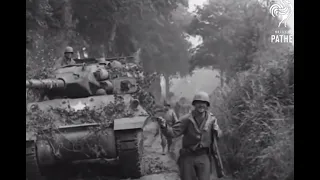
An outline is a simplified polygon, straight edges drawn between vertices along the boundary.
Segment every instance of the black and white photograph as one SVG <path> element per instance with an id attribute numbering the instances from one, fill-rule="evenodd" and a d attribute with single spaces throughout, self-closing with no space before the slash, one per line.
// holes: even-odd
<path id="1" fill-rule="evenodd" d="M 26 0 L 26 180 L 294 180 L 294 0 L 30 0 Z"/>

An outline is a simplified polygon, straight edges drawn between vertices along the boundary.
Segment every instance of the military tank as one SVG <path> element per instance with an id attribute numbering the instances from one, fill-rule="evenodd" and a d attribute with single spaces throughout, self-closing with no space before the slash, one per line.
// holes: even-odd
<path id="1" fill-rule="evenodd" d="M 114 76 L 112 73 L 114 69 L 123 68 L 121 63 L 113 60 L 118 58 L 101 59 L 89 58 L 86 59 L 75 59 L 75 64 L 62 67 L 58 69 L 54 72 L 54 78 L 41 80 L 35 79 L 26 80 L 26 88 L 37 88 L 42 90 L 47 99 L 42 101 L 27 104 L 27 113 L 35 111 L 35 109 L 40 110 L 54 117 L 60 117 L 52 109 L 56 108 L 63 109 L 67 112 L 71 111 L 75 113 L 84 109 L 88 109 L 95 112 L 104 110 L 97 107 L 104 107 L 114 102 L 116 97 L 121 97 L 126 108 L 131 109 L 133 113 L 131 117 L 118 117 L 112 120 L 106 119 L 102 121 L 86 123 L 82 120 L 69 122 L 68 123 L 58 118 L 53 120 L 55 125 L 54 134 L 52 128 L 48 127 L 41 130 L 26 130 L 26 179 L 30 180 L 47 179 L 61 180 L 62 179 L 69 179 L 80 174 L 84 176 L 116 176 L 122 178 L 138 178 L 144 175 L 143 148 L 143 139 L 142 128 L 144 123 L 149 117 L 148 113 L 140 104 L 139 100 L 135 99 L 132 94 L 136 92 L 138 86 L 135 78 L 127 76 Z M 100 154 L 93 153 L 92 149 L 84 148 L 79 148 L 73 151 L 75 144 L 89 142 L 93 148 L 99 143 Z M 27 114 L 26 119 L 27 122 L 32 121 Z M 92 127 L 97 127 L 98 131 L 91 131 Z M 110 122 L 105 124 L 103 121 Z"/>

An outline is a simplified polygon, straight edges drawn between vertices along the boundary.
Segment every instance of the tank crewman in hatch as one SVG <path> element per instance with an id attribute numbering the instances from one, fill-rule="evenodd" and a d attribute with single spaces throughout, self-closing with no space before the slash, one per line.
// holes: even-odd
<path id="1" fill-rule="evenodd" d="M 180 176 L 181 180 L 209 180 L 211 171 L 211 153 L 210 153 L 213 141 L 213 134 L 220 138 L 221 134 L 221 131 L 217 123 L 217 120 L 208 110 L 209 105 L 210 107 L 209 96 L 206 92 L 198 92 L 194 97 L 192 103 L 194 110 L 187 114 L 181 117 L 178 122 L 171 127 L 167 125 L 165 119 L 159 117 L 158 119 L 162 132 L 166 135 L 174 138 L 183 135 L 182 144 L 182 149 L 180 149 L 180 155 L 178 160 L 178 164 L 180 172 Z"/>
<path id="2" fill-rule="evenodd" d="M 164 101 L 164 105 L 165 109 L 164 109 L 165 111 L 162 117 L 163 118 L 165 119 L 166 123 L 169 127 L 172 127 L 178 120 L 176 114 L 167 101 Z M 172 146 L 173 147 L 174 147 L 173 140 L 173 138 L 169 136 L 165 136 L 162 132 L 161 135 L 161 144 L 163 152 L 164 155 L 165 153 L 165 147 L 167 144 L 167 152 L 173 152 Z"/>
<path id="3" fill-rule="evenodd" d="M 69 46 L 68 45 L 65 49 L 64 54 L 64 56 L 58 59 L 55 64 L 54 67 L 54 68 L 58 68 L 62 66 L 73 64 L 75 64 L 75 62 L 72 57 L 74 53 L 73 48 Z"/>

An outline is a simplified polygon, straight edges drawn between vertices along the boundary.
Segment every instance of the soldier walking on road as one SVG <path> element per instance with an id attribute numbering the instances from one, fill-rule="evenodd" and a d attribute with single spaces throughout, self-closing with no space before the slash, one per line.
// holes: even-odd
<path id="1" fill-rule="evenodd" d="M 217 123 L 217 119 L 207 110 L 210 105 L 208 93 L 202 92 L 198 92 L 194 97 L 192 104 L 194 106 L 194 110 L 187 114 L 181 117 L 178 122 L 171 127 L 167 125 L 165 120 L 162 118 L 158 118 L 161 129 L 164 135 L 175 138 L 183 134 L 182 144 L 182 148 L 180 151 L 180 156 L 178 160 L 178 164 L 180 172 L 180 176 L 181 180 L 209 180 L 211 172 L 211 153 L 214 136 L 221 137 L 221 131 Z"/>
<path id="2" fill-rule="evenodd" d="M 55 64 L 54 66 L 55 68 L 59 68 L 59 67 L 71 64 L 75 64 L 75 62 L 72 57 L 74 53 L 73 48 L 69 46 L 68 45 L 65 49 L 64 54 L 64 56 L 58 59 Z"/>
<path id="3" fill-rule="evenodd" d="M 172 127 L 178 120 L 178 119 L 175 112 L 174 111 L 171 107 L 170 104 L 165 101 L 164 104 L 165 108 L 165 112 L 163 116 L 164 120 L 165 118 L 166 124 L 170 127 Z M 161 143 L 163 151 L 163 154 L 165 154 L 165 147 L 167 144 L 167 151 L 168 153 L 173 152 L 174 149 L 171 147 L 174 147 L 173 140 L 173 138 L 169 136 L 167 136 L 162 133 L 161 134 Z"/>

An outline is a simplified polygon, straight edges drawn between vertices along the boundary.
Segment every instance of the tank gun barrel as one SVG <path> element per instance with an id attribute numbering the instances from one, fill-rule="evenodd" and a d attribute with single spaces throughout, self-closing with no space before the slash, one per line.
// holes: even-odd
<path id="1" fill-rule="evenodd" d="M 65 87 L 65 83 L 64 80 L 60 79 L 45 79 L 41 80 L 33 79 L 29 79 L 31 80 L 26 80 L 26 88 L 40 88 L 42 89 L 63 88 Z"/>

